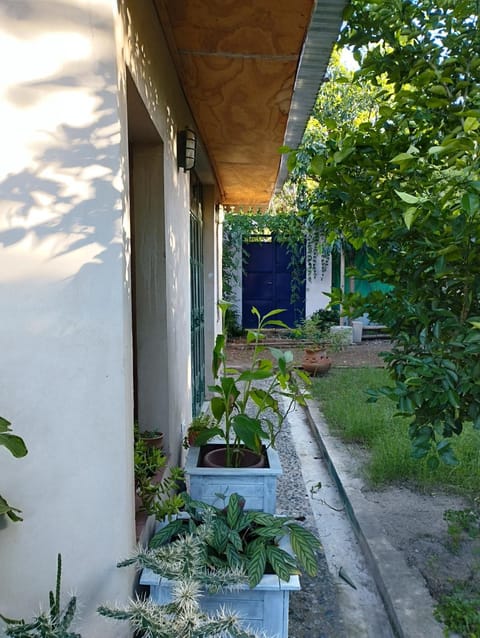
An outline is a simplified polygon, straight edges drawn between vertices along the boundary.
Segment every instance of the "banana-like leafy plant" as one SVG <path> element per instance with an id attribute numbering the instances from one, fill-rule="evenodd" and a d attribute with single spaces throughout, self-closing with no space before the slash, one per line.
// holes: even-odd
<path id="1" fill-rule="evenodd" d="M 213 396 L 210 400 L 210 408 L 213 418 L 211 427 L 205 427 L 195 437 L 195 445 L 202 446 L 213 438 L 221 438 L 226 446 L 226 467 L 236 467 L 241 463 L 243 449 L 247 449 L 259 454 L 263 447 L 275 447 L 275 442 L 288 414 L 298 405 L 305 406 L 307 395 L 305 388 L 310 382 L 308 375 L 295 368 L 292 352 L 267 347 L 262 343 L 265 338 L 264 330 L 270 328 L 288 328 L 286 324 L 276 318 L 283 310 L 275 309 L 262 316 L 254 306 L 251 311 L 257 318 L 257 329 L 247 331 L 247 343 L 253 350 L 248 370 L 240 371 L 230 367 L 227 362 L 226 334 L 222 333 L 217 336 L 212 355 L 212 372 L 215 383 L 208 387 Z M 219 304 L 225 324 L 225 314 L 232 304 L 223 301 Z"/>

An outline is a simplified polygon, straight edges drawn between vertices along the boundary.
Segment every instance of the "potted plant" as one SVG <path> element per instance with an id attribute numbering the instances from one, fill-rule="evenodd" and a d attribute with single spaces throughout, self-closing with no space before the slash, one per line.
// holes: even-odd
<path id="1" fill-rule="evenodd" d="M 305 371 L 314 376 L 325 374 L 330 370 L 332 362 L 327 353 L 327 344 L 329 343 L 330 329 L 319 327 L 314 318 L 310 317 L 305 319 L 297 329 L 299 336 L 307 342 L 304 349 L 304 353 L 302 361 L 302 367 Z"/>
<path id="2" fill-rule="evenodd" d="M 150 445 L 136 429 L 135 433 L 134 454 L 135 489 L 137 510 L 147 516 L 154 515 L 157 520 L 161 520 L 166 516 L 170 516 L 177 513 L 183 505 L 183 501 L 178 492 L 184 480 L 184 473 L 180 468 L 176 467 L 167 468 L 167 457 L 161 448 Z"/>
<path id="3" fill-rule="evenodd" d="M 135 439 L 140 438 L 148 445 L 155 448 L 159 449 L 163 449 L 163 433 L 158 430 L 141 430 L 139 424 L 135 422 L 134 427 L 134 433 Z"/>
<path id="4" fill-rule="evenodd" d="M 332 365 L 332 361 L 328 354 L 329 351 L 340 351 L 346 344 L 346 338 L 343 330 L 336 330 L 341 327 L 332 322 L 338 321 L 338 313 L 324 309 L 318 311 L 302 321 L 294 331 L 294 336 L 305 341 L 304 355 L 302 361 L 302 367 L 305 371 L 314 376 L 326 374 Z"/>
<path id="5" fill-rule="evenodd" d="M 189 490 L 192 497 L 213 504 L 218 501 L 218 492 L 228 493 L 241 492 L 246 497 L 248 509 L 259 509 L 273 513 L 275 509 L 276 480 L 281 471 L 278 455 L 274 450 L 276 439 L 288 414 L 298 405 L 305 406 L 307 395 L 304 388 L 309 382 L 308 376 L 295 368 L 292 353 L 265 347 L 262 343 L 264 336 L 262 330 L 269 327 L 288 327 L 275 317 L 283 311 L 278 309 L 261 316 L 256 308 L 252 308 L 252 313 L 257 317 L 258 323 L 257 329 L 248 331 L 246 338 L 253 351 L 248 369 L 240 372 L 228 366 L 225 333 L 217 335 L 212 357 L 212 368 L 214 384 L 208 387 L 212 395 L 209 405 L 212 420 L 199 431 L 195 431 L 195 445 L 189 448 L 186 460 L 185 471 L 189 481 Z M 226 302 L 219 302 L 223 318 L 230 305 Z M 187 432 L 187 440 L 194 431 Z"/>
<path id="6" fill-rule="evenodd" d="M 200 554 L 203 565 L 203 574 L 211 576 L 227 573 L 232 570 L 243 575 L 245 581 L 236 592 L 217 592 L 203 597 L 201 604 L 205 610 L 215 611 L 225 606 L 242 614 L 244 623 L 268 634 L 286 638 L 288 634 L 288 608 L 290 591 L 301 589 L 298 576 L 302 570 L 315 577 L 317 571 L 316 551 L 320 548 L 320 543 L 316 537 L 291 518 L 272 515 L 268 513 L 245 510 L 245 499 L 237 494 L 232 494 L 225 507 L 217 508 L 184 496 L 186 516 L 159 526 L 158 532 L 152 537 L 149 550 L 138 553 L 133 562 L 143 568 L 140 583 L 150 586 L 150 600 L 161 605 L 171 600 L 175 576 L 169 569 L 169 544 L 176 538 L 187 536 L 199 537 L 202 541 Z"/>
<path id="7" fill-rule="evenodd" d="M 187 434 L 184 438 L 183 444 L 184 448 L 188 450 L 189 447 L 196 445 L 198 437 L 205 432 L 208 432 L 216 426 L 216 420 L 207 412 L 203 412 L 193 418 L 187 431 Z"/>
<path id="8" fill-rule="evenodd" d="M 151 567 L 152 573 L 168 575 L 170 585 L 168 598 L 165 602 L 137 599 L 132 601 L 124 608 L 103 605 L 98 608 L 98 613 L 108 618 L 128 622 L 135 634 L 155 638 L 260 638 L 258 634 L 240 625 L 238 616 L 227 609 L 221 609 L 210 612 L 204 611 L 205 591 L 213 592 L 234 590 L 245 578 L 244 574 L 237 568 L 221 570 L 217 569 L 210 570 L 206 566 L 203 549 L 203 537 L 199 534 L 180 537 L 154 553 L 147 551 L 142 551 L 133 558 L 119 563 L 118 567 L 136 564 L 140 566 L 147 564 Z"/>

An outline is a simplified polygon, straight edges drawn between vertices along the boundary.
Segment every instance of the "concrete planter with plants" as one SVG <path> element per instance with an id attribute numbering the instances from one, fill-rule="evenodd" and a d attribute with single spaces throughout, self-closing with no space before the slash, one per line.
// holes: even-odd
<path id="1" fill-rule="evenodd" d="M 305 388 L 310 382 L 308 375 L 295 368 L 292 352 L 265 347 L 262 342 L 264 338 L 263 329 L 288 327 L 275 317 L 283 310 L 273 310 L 263 316 L 253 307 L 252 312 L 258 319 L 257 329 L 247 331 L 247 343 L 253 346 L 251 360 L 246 370 L 235 370 L 227 364 L 226 336 L 222 333 L 217 336 L 212 355 L 212 367 L 214 382 L 209 388 L 211 395 L 208 415 L 201 415 L 192 422 L 185 438 L 186 448 L 190 446 L 185 469 L 191 495 L 212 504 L 218 502 L 218 494 L 229 496 L 233 492 L 241 493 L 247 500 L 247 509 L 256 509 L 274 513 L 275 503 L 276 481 L 281 472 L 278 456 L 274 450 L 277 437 L 289 413 L 298 406 L 305 406 L 307 395 Z M 216 459 L 209 465 L 209 455 L 223 453 L 223 461 Z M 224 318 L 230 304 L 221 301 L 220 306 Z M 211 444 L 213 449 L 207 450 L 207 444 Z"/>
<path id="2" fill-rule="evenodd" d="M 267 460 L 265 466 L 260 468 L 236 467 L 211 468 L 202 466 L 202 455 L 205 450 L 216 446 L 212 444 L 202 448 L 194 446 L 188 449 L 184 471 L 187 478 L 187 486 L 190 497 L 217 506 L 221 504 L 220 494 L 227 498 L 234 493 L 242 494 L 246 500 L 245 509 L 274 513 L 276 506 L 276 487 L 278 477 L 282 474 L 282 470 L 278 453 L 274 449 L 270 448 L 264 451 Z"/>
<path id="3" fill-rule="evenodd" d="M 205 595 L 200 599 L 200 607 L 206 613 L 212 615 L 222 608 L 237 614 L 242 625 L 278 638 L 288 638 L 288 616 L 290 592 L 300 590 L 299 576 L 293 575 L 287 582 L 281 581 L 276 575 L 268 574 L 263 576 L 260 582 L 255 588 L 251 589 L 245 584 L 239 585 L 237 591 L 226 591 L 215 594 Z M 139 582 L 150 587 L 150 600 L 160 606 L 171 602 L 173 581 L 163 578 L 149 569 L 144 569 Z"/>
<path id="4" fill-rule="evenodd" d="M 213 616 L 224 608 L 238 615 L 242 625 L 269 636 L 288 638 L 288 612 L 290 592 L 300 590 L 299 573 L 304 570 L 313 577 L 317 571 L 316 551 L 320 548 L 319 539 L 291 518 L 246 510 L 244 497 L 233 493 L 224 507 L 218 508 L 192 499 L 185 494 L 185 511 L 183 515 L 167 523 L 160 523 L 147 551 L 141 553 L 131 561 L 144 568 L 139 582 L 150 587 L 150 601 L 161 607 L 174 600 L 177 580 L 176 572 L 170 569 L 180 559 L 175 553 L 175 545 L 180 538 L 201 539 L 201 550 L 188 556 L 188 544 L 183 546 L 182 560 L 191 565 L 196 564 L 197 579 L 205 583 L 200 601 L 201 610 Z M 221 581 L 224 575 L 233 572 L 237 575 L 236 588 L 212 587 L 212 579 Z"/>

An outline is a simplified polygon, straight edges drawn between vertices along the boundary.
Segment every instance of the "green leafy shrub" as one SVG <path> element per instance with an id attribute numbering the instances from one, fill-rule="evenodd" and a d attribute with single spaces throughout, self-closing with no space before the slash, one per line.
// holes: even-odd
<path id="1" fill-rule="evenodd" d="M 465 586 L 461 586 L 456 591 L 451 594 L 443 596 L 439 603 L 435 609 L 435 617 L 446 625 L 448 629 L 447 636 L 452 632 L 464 638 L 477 638 L 480 634 L 480 595 L 468 591 Z"/>
<path id="2" fill-rule="evenodd" d="M 277 574 L 281 580 L 288 581 L 291 575 L 298 574 L 302 569 L 311 576 L 315 576 L 318 568 L 316 552 L 321 546 L 319 540 L 311 533 L 292 519 L 263 512 L 244 511 L 245 500 L 239 494 L 232 494 L 224 508 L 219 508 L 194 500 L 184 494 L 185 510 L 190 517 L 172 521 L 156 533 L 151 539 L 150 546 L 153 550 L 161 547 L 176 537 L 189 533 L 203 535 L 207 562 L 211 569 L 241 569 L 247 576 L 250 587 L 256 587 L 265 573 L 271 572 Z M 280 541 L 285 538 L 290 542 L 291 553 L 280 546 Z"/>

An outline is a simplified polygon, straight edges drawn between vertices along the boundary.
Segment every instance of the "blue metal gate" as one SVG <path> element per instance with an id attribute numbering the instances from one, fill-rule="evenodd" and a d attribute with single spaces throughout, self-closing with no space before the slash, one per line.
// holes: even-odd
<path id="1" fill-rule="evenodd" d="M 254 305 L 262 315 L 276 308 L 283 308 L 287 311 L 277 317 L 291 327 L 305 317 L 305 284 L 304 277 L 295 293 L 295 297 L 292 301 L 292 279 L 290 267 L 290 258 L 287 247 L 275 241 L 243 242 L 244 260 L 242 291 L 242 324 L 244 328 L 251 328 L 256 326 L 256 320 L 250 311 Z"/>

